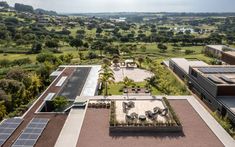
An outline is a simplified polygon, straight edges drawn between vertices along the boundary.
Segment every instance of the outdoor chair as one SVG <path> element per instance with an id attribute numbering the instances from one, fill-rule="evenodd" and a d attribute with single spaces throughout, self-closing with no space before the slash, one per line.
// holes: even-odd
<path id="1" fill-rule="evenodd" d="M 138 118 L 138 114 L 134 112 L 130 114 L 131 117 L 137 119 Z"/>
<path id="2" fill-rule="evenodd" d="M 149 118 L 153 118 L 154 115 L 153 115 L 152 111 L 149 110 L 145 112 L 145 115 Z"/>
<path id="3" fill-rule="evenodd" d="M 145 93 L 149 93 L 149 90 L 147 89 L 145 89 Z"/>
<path id="4" fill-rule="evenodd" d="M 127 104 L 128 107 L 131 108 L 135 107 L 135 103 L 133 101 L 129 101 Z"/>
<path id="5" fill-rule="evenodd" d="M 158 112 L 162 110 L 158 107 L 154 107 L 153 110 L 154 112 L 158 113 L 160 113 Z"/>
<path id="6" fill-rule="evenodd" d="M 162 116 L 166 116 L 168 113 L 168 108 L 166 108 L 162 110 L 161 115 Z"/>
<path id="7" fill-rule="evenodd" d="M 132 122 L 135 118 L 135 116 L 126 114 L 126 119 L 128 120 L 132 120 Z"/>

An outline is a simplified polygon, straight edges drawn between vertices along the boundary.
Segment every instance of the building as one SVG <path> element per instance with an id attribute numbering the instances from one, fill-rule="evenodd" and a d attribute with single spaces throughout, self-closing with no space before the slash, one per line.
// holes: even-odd
<path id="1" fill-rule="evenodd" d="M 14 147 L 22 146 L 51 147 L 105 147 L 131 147 L 156 146 L 167 147 L 184 146 L 189 146 L 202 147 L 219 147 L 223 146 L 230 147 L 234 147 L 235 143 L 232 137 L 225 131 L 202 105 L 192 96 L 166 96 L 168 97 L 147 95 L 143 96 L 129 96 L 128 99 L 125 95 L 109 96 L 97 96 L 98 78 L 101 66 L 97 65 L 67 65 L 59 67 L 56 71 L 51 74 L 53 80 L 49 87 L 41 94 L 24 115 L 16 118 L 7 119 L 0 123 L 0 146 L 5 147 L 13 146 Z M 57 96 L 65 96 L 70 102 L 68 106 L 59 111 L 50 111 L 48 104 Z M 140 123 L 130 125 L 124 120 L 130 111 L 138 113 L 137 119 Z M 152 110 L 157 107 L 160 114 L 155 118 L 161 120 L 154 125 L 154 121 L 147 117 L 146 110 Z M 114 126 L 119 130 L 125 129 L 126 132 L 112 132 L 111 119 L 112 116 L 116 116 L 120 123 Z M 125 114 L 123 110 L 123 102 L 127 103 L 134 103 L 134 107 L 128 109 Z M 164 117 L 168 114 L 173 114 L 174 111 L 179 117 L 179 121 L 168 121 L 171 115 Z M 115 109 L 110 108 L 115 108 L 116 113 L 109 113 Z M 141 122 L 143 118 L 149 122 Z M 170 118 L 176 120 L 175 115 Z M 163 100 L 167 98 L 168 104 Z M 164 133 L 160 133 L 157 131 L 164 131 Z M 136 128 L 138 132 L 133 132 Z M 176 123 L 179 127 L 175 127 Z"/>
<path id="2" fill-rule="evenodd" d="M 227 115 L 234 124 L 235 122 L 235 110 L 234 112 L 235 104 L 235 66 L 203 66 L 201 67 L 190 67 L 189 72 L 189 85 L 190 89 L 197 93 L 205 103 L 209 106 L 214 110 L 219 111 L 222 116 L 226 116 Z"/>
<path id="3" fill-rule="evenodd" d="M 221 54 L 222 54 L 224 48 L 226 48 L 226 46 L 224 45 L 207 45 L 204 50 L 207 55 L 219 58 L 221 58 Z"/>
<path id="4" fill-rule="evenodd" d="M 181 80 L 185 80 L 185 79 L 189 73 L 189 67 L 192 66 L 208 66 L 208 64 L 202 61 L 194 60 L 188 60 L 184 58 L 173 58 L 169 60 L 169 67 L 173 72 L 177 74 L 177 75 Z"/>
<path id="5" fill-rule="evenodd" d="M 235 96 L 235 66 L 212 66 L 205 63 L 201 61 L 189 61 L 185 59 L 181 58 L 172 58 L 169 62 L 169 68 L 182 80 L 188 79 L 187 80 L 189 88 L 201 98 L 213 111 L 217 111 L 223 116 L 227 116 L 235 123 Z"/>
<path id="6" fill-rule="evenodd" d="M 233 51 L 230 51 L 226 52 L 222 52 L 221 60 L 226 63 L 231 65 L 235 65 L 235 52 Z"/>

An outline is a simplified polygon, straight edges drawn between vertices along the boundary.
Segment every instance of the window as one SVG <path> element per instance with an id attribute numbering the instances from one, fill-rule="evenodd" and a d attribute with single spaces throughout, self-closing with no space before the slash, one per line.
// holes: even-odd
<path id="1" fill-rule="evenodd" d="M 191 74 L 192 76 L 196 78 L 197 78 L 197 72 L 193 70 L 192 69 Z"/>

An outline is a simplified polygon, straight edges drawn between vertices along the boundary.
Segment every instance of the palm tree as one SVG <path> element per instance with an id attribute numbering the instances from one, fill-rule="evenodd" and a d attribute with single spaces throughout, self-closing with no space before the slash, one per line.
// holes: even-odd
<path id="1" fill-rule="evenodd" d="M 135 85 L 134 81 L 131 79 L 130 79 L 126 76 L 125 78 L 124 76 L 123 82 L 126 88 L 127 87 L 128 87 L 132 85 Z"/>
<path id="2" fill-rule="evenodd" d="M 104 85 L 105 91 L 104 95 L 106 95 L 107 97 L 108 93 L 108 85 L 114 83 L 115 77 L 114 79 L 114 74 L 112 70 L 108 65 L 104 64 L 102 67 L 102 69 L 98 72 L 100 72 L 99 75 L 99 81 Z"/>

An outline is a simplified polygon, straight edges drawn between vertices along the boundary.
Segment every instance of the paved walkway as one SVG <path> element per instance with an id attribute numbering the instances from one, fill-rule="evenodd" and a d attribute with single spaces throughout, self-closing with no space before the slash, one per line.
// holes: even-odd
<path id="1" fill-rule="evenodd" d="M 86 109 L 79 109 L 73 108 L 71 109 L 66 121 L 60 134 L 55 145 L 55 147 L 67 147 L 65 146 L 72 147 L 76 147 L 77 142 L 79 137 L 86 111 Z M 89 66 L 92 67 L 87 78 L 83 88 L 80 94 L 81 97 L 77 97 L 75 100 L 75 102 L 80 100 L 83 96 L 94 96 L 96 92 L 98 81 L 99 71 L 101 67 L 102 66 Z M 78 67 L 85 67 L 83 66 L 75 66 Z"/>
<path id="2" fill-rule="evenodd" d="M 85 109 L 71 109 L 71 110 L 63 127 L 55 145 L 55 147 L 67 147 L 65 146 L 71 147 L 75 147 L 78 139 L 79 133 L 80 135 L 80 131 L 83 121 L 83 117 L 85 114 Z"/>

